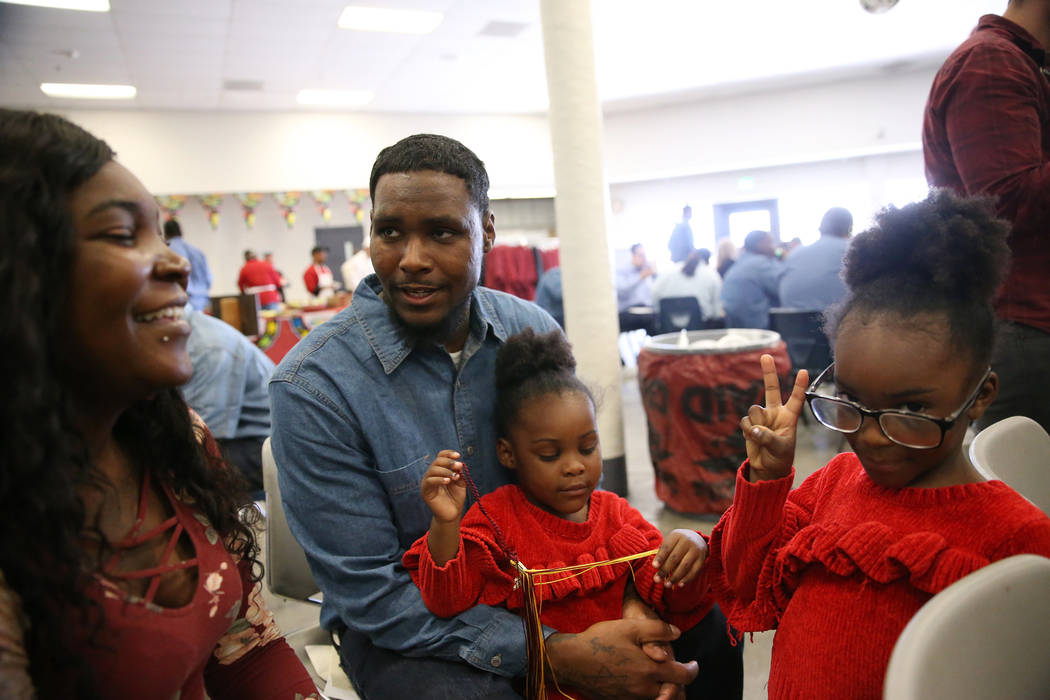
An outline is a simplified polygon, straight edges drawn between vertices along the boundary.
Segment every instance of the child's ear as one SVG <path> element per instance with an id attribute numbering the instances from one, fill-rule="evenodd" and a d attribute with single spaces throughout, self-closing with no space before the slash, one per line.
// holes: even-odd
<path id="1" fill-rule="evenodd" d="M 508 440 L 504 438 L 499 438 L 497 444 L 497 453 L 500 463 L 505 467 L 512 470 L 516 469 L 516 462 L 513 450 Z"/>
<path id="2" fill-rule="evenodd" d="M 991 372 L 979 391 L 977 398 L 967 413 L 967 417 L 972 421 L 981 417 L 997 396 L 998 392 L 998 377 L 995 371 Z"/>

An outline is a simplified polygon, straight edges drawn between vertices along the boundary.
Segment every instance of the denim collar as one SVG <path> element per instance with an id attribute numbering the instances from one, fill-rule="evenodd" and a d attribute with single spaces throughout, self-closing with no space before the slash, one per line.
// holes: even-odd
<path id="1" fill-rule="evenodd" d="M 393 314 L 379 296 L 382 286 L 377 276 L 371 273 L 355 292 L 351 305 L 354 315 L 361 327 L 373 352 L 379 360 L 386 374 L 394 372 L 415 349 L 415 340 Z M 471 299 L 469 335 L 464 347 L 464 362 L 482 344 L 490 330 L 500 342 L 504 342 L 508 334 L 493 306 L 492 301 L 484 288 L 478 287 L 472 293 Z"/>

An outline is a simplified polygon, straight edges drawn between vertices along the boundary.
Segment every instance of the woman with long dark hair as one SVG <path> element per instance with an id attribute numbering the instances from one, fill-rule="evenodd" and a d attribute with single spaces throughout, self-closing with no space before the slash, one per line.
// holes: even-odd
<path id="1" fill-rule="evenodd" d="M 0 348 L 0 367 L 12 390 L 0 409 L 0 694 L 4 698 L 100 697 L 227 697 L 292 698 L 309 696 L 316 691 L 304 669 L 281 637 L 260 598 L 256 542 L 250 522 L 240 516 L 238 474 L 224 465 L 206 427 L 188 409 L 177 389 L 192 373 L 185 343 L 190 329 L 183 317 L 189 263 L 164 245 L 156 201 L 102 141 L 58 116 L 0 109 Z"/>

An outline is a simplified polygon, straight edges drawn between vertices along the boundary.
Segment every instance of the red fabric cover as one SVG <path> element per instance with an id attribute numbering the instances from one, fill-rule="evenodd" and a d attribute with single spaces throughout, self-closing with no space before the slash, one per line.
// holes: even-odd
<path id="1" fill-rule="evenodd" d="M 1050 519 L 1000 480 L 939 488 L 885 488 L 870 481 L 854 453 L 838 455 L 792 492 L 793 474 L 780 480 L 748 483 L 746 461 L 738 472 L 735 500 L 711 534 L 708 572 L 716 598 L 732 625 L 743 632 L 777 628 L 768 689 L 769 700 L 809 698 L 881 699 L 884 674 L 896 640 L 910 618 L 934 594 L 990 562 L 1024 552 L 1050 557 Z"/>
<path id="2" fill-rule="evenodd" d="M 773 355 L 785 394 L 790 388 L 787 383 L 791 366 L 784 342 L 780 342 L 775 348 L 718 354 L 660 354 L 644 348 L 638 357 L 638 377 L 647 418 L 650 454 L 654 469 L 656 494 L 666 504 L 680 512 L 721 514 L 732 503 L 736 467 L 747 455 L 738 422 L 751 405 L 763 403 L 764 391 L 759 359 L 765 353 Z"/>
<path id="3" fill-rule="evenodd" d="M 271 264 L 261 260 L 252 260 L 245 263 L 239 272 L 238 286 L 242 294 L 249 288 L 270 285 L 275 285 L 275 290 L 258 293 L 259 303 L 262 305 L 281 302 L 281 298 L 277 288 L 281 287 L 280 277 Z"/>
<path id="4" fill-rule="evenodd" d="M 501 529 L 507 545 L 529 569 L 549 569 L 608 560 L 657 548 L 663 535 L 622 498 L 609 491 L 593 491 L 586 523 L 575 523 L 545 512 L 529 502 L 519 487 L 512 483 L 482 497 L 481 504 Z M 668 620 L 685 630 L 694 625 L 712 608 L 705 574 L 684 588 L 669 590 L 654 584 L 650 557 L 628 563 L 597 567 L 576 576 L 555 575 L 556 583 L 536 586 L 543 624 L 564 633 L 580 633 L 596 622 L 622 618 L 623 592 L 633 569 L 634 585 L 641 598 Z M 521 591 L 515 588 L 515 574 L 498 544 L 491 524 L 476 503 L 467 511 L 461 524 L 460 548 L 456 558 L 439 567 L 431 559 L 425 535 L 416 541 L 402 559 L 422 593 L 425 604 L 437 615 L 450 617 L 478 604 L 501 605 L 518 612 L 523 606 Z"/>
<path id="5" fill-rule="evenodd" d="M 965 194 L 986 194 L 998 197 L 997 213 L 1014 225 L 1008 241 L 1013 254 L 1010 271 L 996 303 L 999 316 L 1050 332 L 1050 286 L 1045 279 L 1050 265 L 1050 82 L 1040 69 L 1046 62 L 1046 51 L 1032 35 L 1013 22 L 994 15 L 983 16 L 973 34 L 951 54 L 938 73 L 931 88 L 924 119 L 923 138 L 927 178 L 932 185 L 950 188 Z"/>
<path id="6" fill-rule="evenodd" d="M 527 300 L 532 300 L 535 295 L 535 289 L 537 281 L 536 260 L 533 248 L 524 246 L 496 245 L 487 254 L 485 260 L 485 287 L 506 292 Z"/>

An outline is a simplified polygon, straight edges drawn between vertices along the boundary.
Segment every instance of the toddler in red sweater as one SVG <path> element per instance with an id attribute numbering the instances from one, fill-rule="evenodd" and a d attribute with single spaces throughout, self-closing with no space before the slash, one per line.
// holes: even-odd
<path id="1" fill-rule="evenodd" d="M 638 596 L 663 617 L 683 629 L 691 627 L 712 608 L 705 576 L 699 575 L 708 549 L 702 536 L 691 530 L 674 530 L 667 539 L 622 498 L 611 492 L 596 490 L 603 469 L 592 395 L 574 373 L 575 363 L 569 344 L 559 330 L 537 336 L 530 330 L 509 338 L 497 358 L 498 418 L 501 436 L 497 451 L 501 464 L 515 472 L 516 482 L 484 496 L 462 515 L 467 491 L 460 454 L 449 450 L 440 452 L 421 482 L 421 495 L 433 513 L 431 528 L 402 558 L 428 606 L 438 616 L 453 616 L 477 604 L 502 605 L 516 611 L 523 607 L 523 597 L 506 551 L 514 552 L 520 562 L 531 569 L 555 569 L 616 559 L 658 548 L 656 556 L 543 577 L 535 585 L 543 624 L 562 633 L 580 633 L 596 622 L 623 617 L 625 597 Z"/>
<path id="2" fill-rule="evenodd" d="M 1050 519 L 1000 480 L 987 481 L 969 461 L 961 444 L 969 422 L 978 418 L 995 398 L 999 380 L 990 367 L 994 321 L 991 302 L 1007 263 L 1006 224 L 995 219 L 988 201 L 958 198 L 946 191 L 934 191 L 925 201 L 881 212 L 874 227 L 857 238 L 846 253 L 844 276 L 850 294 L 827 318 L 836 360 L 806 390 L 807 372 L 800 371 L 787 404 L 783 405 L 772 358 L 762 356 L 767 405 L 753 406 L 741 421 L 748 458 L 738 472 L 734 502 L 711 534 L 708 570 L 717 597 L 732 625 L 743 632 L 776 628 L 768 690 L 769 698 L 881 698 L 884 675 L 894 643 L 911 616 L 937 592 L 988 563 L 1023 552 L 1050 556 Z M 821 424 L 845 434 L 854 452 L 837 456 L 792 491 L 796 423 L 807 399 Z"/>

